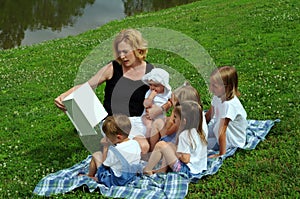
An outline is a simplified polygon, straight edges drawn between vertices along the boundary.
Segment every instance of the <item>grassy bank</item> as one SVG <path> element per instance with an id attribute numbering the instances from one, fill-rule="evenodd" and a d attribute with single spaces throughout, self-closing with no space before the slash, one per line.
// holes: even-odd
<path id="1" fill-rule="evenodd" d="M 112 22 L 96 30 L 89 31 L 78 36 L 47 42 L 37 45 L 10 50 L 0 51 L 0 93 L 1 97 L 0 106 L 1 119 L 0 128 L 0 198 L 30 198 L 35 185 L 47 174 L 69 167 L 85 158 L 89 153 L 76 134 L 72 125 L 66 116 L 55 107 L 53 102 L 54 98 L 72 86 L 76 77 L 80 64 L 95 47 L 124 28 L 160 27 L 175 30 L 184 34 L 201 44 L 211 56 L 217 66 L 226 65 L 234 65 L 239 71 L 241 98 L 250 119 L 264 120 L 269 119 L 278 119 L 282 120 L 273 127 L 266 140 L 260 143 L 254 151 L 238 151 L 233 157 L 226 160 L 217 174 L 204 178 L 196 184 L 190 184 L 188 198 L 226 197 L 245 198 L 300 198 L 299 179 L 299 112 L 300 46 L 299 42 L 300 22 L 300 2 L 295 0 L 264 1 L 254 0 L 233 0 L 228 2 L 219 0 L 204 0 L 187 5 Z M 203 100 L 205 109 L 209 108 L 210 96 L 205 85 L 199 85 L 199 77 L 194 75 L 191 68 L 185 60 L 171 53 L 150 49 L 147 61 L 168 65 L 183 74 L 198 88 Z M 52 198 L 99 198 L 99 193 L 84 193 L 81 189 L 66 195 L 59 195 Z M 97 92 L 101 98 L 102 88 L 98 88 Z M 106 57 L 108 61 L 113 57 Z"/>

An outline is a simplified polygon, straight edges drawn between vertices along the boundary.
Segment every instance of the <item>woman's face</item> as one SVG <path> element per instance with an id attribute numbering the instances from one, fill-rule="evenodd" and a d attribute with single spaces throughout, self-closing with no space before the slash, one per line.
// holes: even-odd
<path id="1" fill-rule="evenodd" d="M 127 67 L 131 67 L 132 66 L 136 63 L 138 59 L 137 59 L 131 46 L 124 41 L 123 41 L 118 44 L 118 56 L 119 56 L 123 66 Z"/>

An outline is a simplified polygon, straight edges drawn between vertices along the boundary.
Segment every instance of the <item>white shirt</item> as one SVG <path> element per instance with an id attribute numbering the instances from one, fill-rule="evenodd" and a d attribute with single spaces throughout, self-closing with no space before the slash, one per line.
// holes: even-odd
<path id="1" fill-rule="evenodd" d="M 232 99 L 231 100 L 222 102 L 221 99 L 216 96 L 214 96 L 212 101 L 212 105 L 214 108 L 214 120 L 213 132 L 218 139 L 219 135 L 219 131 L 220 121 L 223 118 L 229 118 L 230 120 L 226 132 L 226 148 L 233 147 L 240 147 L 240 148 L 244 146 L 246 141 L 246 129 L 248 125 L 246 118 L 247 118 L 247 114 L 241 103 L 237 97 L 236 96 Z"/>
<path id="2" fill-rule="evenodd" d="M 169 98 L 170 99 L 171 98 L 171 94 L 172 92 L 168 90 L 165 88 L 164 87 L 165 92 L 163 93 L 159 93 L 155 96 L 153 100 L 153 104 L 160 106 L 161 106 L 167 102 Z M 145 99 L 148 98 L 149 94 L 150 95 L 152 91 L 149 89 L 145 95 Z"/>
<path id="3" fill-rule="evenodd" d="M 171 98 L 172 91 L 168 90 L 165 88 L 164 87 L 165 92 L 163 93 L 158 93 L 153 99 L 153 104 L 154 104 L 161 107 L 163 105 Z M 145 99 L 148 98 L 152 91 L 149 89 L 145 95 Z M 146 113 L 145 109 L 142 115 L 144 115 Z M 161 117 L 163 114 L 158 116 L 156 117 Z"/>
<path id="4" fill-rule="evenodd" d="M 184 131 L 180 133 L 178 142 L 177 151 L 177 152 L 190 154 L 190 162 L 186 165 L 189 167 L 192 174 L 197 174 L 207 169 L 207 145 L 202 142 L 199 135 L 196 130 L 195 128 L 194 128 L 189 131 L 190 130 L 184 130 Z M 207 139 L 207 134 L 205 136 Z M 193 143 L 193 148 L 191 143 Z M 189 140 L 192 139 L 193 141 Z"/>
<path id="5" fill-rule="evenodd" d="M 208 127 L 205 116 L 205 112 L 203 110 L 202 114 L 203 120 L 202 124 L 202 128 L 207 138 L 208 134 Z"/>
<path id="6" fill-rule="evenodd" d="M 116 148 L 121 154 L 128 162 L 130 164 L 139 164 L 141 159 L 141 150 L 140 146 L 138 142 L 134 140 L 127 140 L 129 141 L 125 141 L 116 145 Z M 108 150 L 107 158 L 106 159 L 103 163 L 103 165 L 104 165 L 111 168 L 116 176 L 121 176 L 122 172 L 122 166 L 121 162 L 114 153 L 110 150 Z"/>

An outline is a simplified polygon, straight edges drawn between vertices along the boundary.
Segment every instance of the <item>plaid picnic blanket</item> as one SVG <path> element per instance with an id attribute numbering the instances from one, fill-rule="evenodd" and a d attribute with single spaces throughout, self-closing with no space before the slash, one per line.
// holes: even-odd
<path id="1" fill-rule="evenodd" d="M 136 180 L 124 186 L 107 187 L 103 184 L 99 184 L 87 176 L 78 176 L 78 172 L 88 172 L 89 164 L 91 159 L 91 155 L 81 162 L 69 168 L 61 170 L 55 173 L 50 174 L 42 179 L 37 185 L 34 190 L 33 193 L 37 195 L 44 196 L 66 193 L 83 186 L 86 186 L 91 193 L 97 189 L 105 196 L 116 198 L 149 198 L 153 199 L 160 198 L 183 198 L 187 195 L 189 182 L 196 182 L 204 176 L 208 175 L 212 175 L 216 173 L 222 165 L 223 161 L 228 157 L 233 155 L 236 152 L 237 148 L 232 148 L 227 150 L 226 154 L 218 158 L 208 159 L 208 166 L 207 170 L 197 176 L 193 179 L 189 179 L 184 173 L 177 173 L 155 174 L 151 176 L 142 175 Z M 276 121 L 277 123 L 281 120 L 268 120 L 264 121 L 258 120 L 248 120 L 247 137 L 246 145 L 242 148 L 247 150 L 254 149 L 260 141 L 264 140 L 266 136 Z M 207 155 L 218 153 L 218 151 L 209 151 Z"/>

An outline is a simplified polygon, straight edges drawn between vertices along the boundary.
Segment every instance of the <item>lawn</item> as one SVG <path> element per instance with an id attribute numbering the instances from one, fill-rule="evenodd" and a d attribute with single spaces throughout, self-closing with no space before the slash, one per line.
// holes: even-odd
<path id="1" fill-rule="evenodd" d="M 200 74 L 189 60 L 181 55 L 194 57 L 196 62 L 211 67 L 226 65 L 232 65 L 237 68 L 239 75 L 239 87 L 242 94 L 240 98 L 248 114 L 248 119 L 266 120 L 278 119 L 282 120 L 273 127 L 265 140 L 259 144 L 255 150 L 247 151 L 240 150 L 232 157 L 227 159 L 215 175 L 206 177 L 195 184 L 190 184 L 187 198 L 300 198 L 299 173 L 300 145 L 299 133 L 300 89 L 299 85 L 300 73 L 300 37 L 300 2 L 295 0 L 233 0 L 229 1 L 213 0 L 204 0 L 153 13 L 144 14 L 109 23 L 99 28 L 79 35 L 51 41 L 28 47 L 22 47 L 10 50 L 0 51 L 0 91 L 1 95 L 0 108 L 1 117 L 0 130 L 0 198 L 31 198 L 35 185 L 46 175 L 71 166 L 83 160 L 89 153 L 79 138 L 67 116 L 55 107 L 54 102 L 55 98 L 78 82 L 88 78 L 89 73 L 82 75 L 81 67 L 88 65 L 87 60 L 95 48 L 107 43 L 116 33 L 125 28 L 156 28 L 167 32 L 174 31 L 184 37 L 180 45 L 170 39 L 167 34 L 165 44 L 181 47 L 167 52 L 166 47 L 149 49 L 147 61 L 170 67 L 192 83 L 200 92 L 205 109 L 209 108 L 211 96 L 208 92 L 204 74 Z M 87 193 L 80 189 L 68 194 L 54 196 L 51 198 L 99 198 L 99 193 Z M 201 45 L 205 51 L 198 59 L 187 45 L 189 39 Z M 109 48 L 107 54 L 98 52 L 102 56 L 98 59 L 105 63 L 112 59 Z M 100 99 L 103 99 L 103 86 L 96 91 Z M 183 54 L 191 51 L 191 55 Z M 78 73 L 82 79 L 78 78 Z"/>

